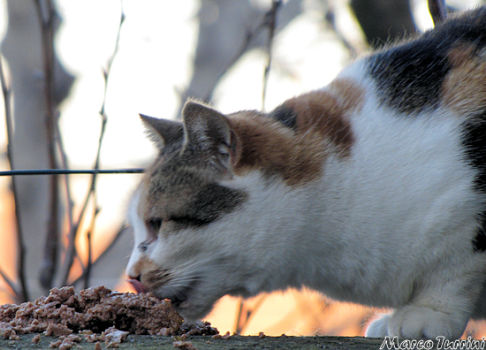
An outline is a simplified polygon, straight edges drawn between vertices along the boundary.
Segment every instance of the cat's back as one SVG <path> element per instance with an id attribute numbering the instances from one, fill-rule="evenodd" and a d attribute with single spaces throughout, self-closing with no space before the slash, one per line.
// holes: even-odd
<path id="1" fill-rule="evenodd" d="M 449 20 L 418 38 L 381 51 L 356 62 L 343 72 L 337 79 L 351 82 L 362 91 L 361 106 L 347 115 L 353 140 L 349 159 L 340 160 L 330 159 L 339 170 L 340 176 L 329 178 L 329 188 L 339 194 L 344 202 L 341 207 L 349 207 L 345 224 L 352 233 L 367 226 L 379 235 L 394 231 L 397 245 L 403 237 L 400 232 L 414 238 L 433 232 L 428 238 L 431 246 L 444 231 L 454 231 L 452 226 L 473 225 L 485 213 L 486 187 L 486 8 L 482 7 Z M 480 222 L 481 227 L 472 239 L 474 251 L 486 251 L 486 238 L 483 227 L 485 222 Z"/>
<path id="2" fill-rule="evenodd" d="M 348 274 L 350 282 L 362 277 L 368 282 L 360 285 L 360 293 L 367 296 L 359 301 L 369 304 L 376 295 L 379 286 L 393 288 L 399 285 L 401 292 L 391 296 L 386 292 L 377 299 L 387 300 L 388 305 L 409 297 L 408 291 L 415 287 L 409 283 L 410 274 L 432 273 L 440 265 L 455 265 L 458 258 L 465 265 L 482 265 L 486 249 L 486 84 L 486 8 L 480 8 L 449 20 L 435 29 L 417 38 L 378 52 L 359 60 L 342 72 L 332 84 L 322 90 L 335 95 L 338 99 L 355 101 L 354 108 L 343 112 L 341 118 L 349 123 L 347 153 L 338 152 L 324 161 L 322 185 L 324 215 L 322 217 L 323 239 L 347 246 L 347 256 L 360 257 L 362 264 L 367 266 L 367 275 Z M 335 273 L 345 276 L 350 267 L 346 263 L 344 268 Z M 344 83 L 350 88 L 339 91 L 335 85 Z M 348 292 L 339 289 L 333 295 L 340 296 Z"/>
<path id="3" fill-rule="evenodd" d="M 406 115 L 415 115 L 421 112 L 442 107 L 448 108 L 459 115 L 470 116 L 484 112 L 486 104 L 486 7 L 482 7 L 475 10 L 466 12 L 439 25 L 433 30 L 427 32 L 418 38 L 375 54 L 366 59 L 367 72 L 375 82 L 380 103 L 391 107 Z"/>

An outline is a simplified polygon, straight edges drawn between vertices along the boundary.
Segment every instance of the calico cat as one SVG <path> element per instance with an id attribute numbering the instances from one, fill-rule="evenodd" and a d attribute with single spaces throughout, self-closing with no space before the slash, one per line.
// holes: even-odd
<path id="1" fill-rule="evenodd" d="M 272 112 L 242 111 L 226 115 L 196 101 L 186 102 L 180 122 L 141 116 L 160 152 L 133 196 L 128 216 L 135 230 L 135 245 L 126 271 L 137 291 L 149 290 L 161 297 L 170 298 L 187 319 L 196 319 L 205 315 L 217 299 L 226 294 L 248 297 L 258 293 L 305 286 L 318 290 L 335 299 L 394 309 L 391 313 L 371 323 L 365 335 L 374 337 L 395 336 L 410 338 L 461 337 L 469 318 L 486 317 L 486 8 L 479 8 L 448 20 L 420 37 L 362 58 L 347 68 L 328 86 L 287 100 Z"/>

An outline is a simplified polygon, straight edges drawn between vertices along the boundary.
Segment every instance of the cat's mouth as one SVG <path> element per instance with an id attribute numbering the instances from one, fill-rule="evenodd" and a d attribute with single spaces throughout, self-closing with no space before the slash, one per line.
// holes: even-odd
<path id="1" fill-rule="evenodd" d="M 136 279 L 129 279 L 128 278 L 127 283 L 128 281 L 135 290 L 137 294 L 144 293 L 148 291 L 148 290 L 143 283 Z"/>
<path id="2" fill-rule="evenodd" d="M 196 288 L 197 280 L 195 280 L 187 286 L 180 289 L 170 295 L 166 295 L 159 293 L 155 290 L 151 290 L 141 282 L 136 279 L 129 279 L 128 281 L 138 294 L 143 293 L 149 292 L 149 291 L 153 292 L 159 297 L 163 299 L 170 299 L 173 305 L 178 308 L 189 298 L 189 294 Z"/>

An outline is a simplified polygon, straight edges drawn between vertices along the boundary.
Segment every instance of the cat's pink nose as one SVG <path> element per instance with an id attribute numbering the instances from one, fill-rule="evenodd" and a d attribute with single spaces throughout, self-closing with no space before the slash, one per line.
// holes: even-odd
<path id="1" fill-rule="evenodd" d="M 146 288 L 140 280 L 140 276 L 132 277 L 134 276 L 127 276 L 130 278 L 126 281 L 130 283 L 137 293 L 144 293 L 148 290 Z"/>

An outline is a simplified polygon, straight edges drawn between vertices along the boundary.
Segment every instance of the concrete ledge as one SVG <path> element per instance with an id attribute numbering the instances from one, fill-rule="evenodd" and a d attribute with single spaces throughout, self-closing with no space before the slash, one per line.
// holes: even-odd
<path id="1" fill-rule="evenodd" d="M 224 350 L 271 349 L 294 350 L 298 349 L 311 350 L 319 349 L 334 350 L 375 350 L 379 349 L 382 343 L 382 339 L 374 339 L 359 337 L 327 337 L 323 336 L 305 337 L 292 337 L 288 336 L 272 337 L 267 336 L 262 338 L 255 336 L 232 336 L 227 339 L 214 339 L 210 336 L 192 336 L 183 341 L 191 343 L 193 347 L 199 350 L 206 349 Z M 172 350 L 177 349 L 173 343 L 178 340 L 172 337 L 152 336 L 141 336 L 129 335 L 127 340 L 119 345 L 118 349 L 126 349 L 163 350 L 168 349 Z M 32 339 L 35 335 L 22 335 L 19 340 L 0 340 L 0 349 L 48 349 L 50 343 L 58 339 L 41 335 L 41 341 L 37 344 L 32 344 Z M 96 344 L 83 341 L 72 348 L 74 349 L 94 349 Z M 102 343 L 102 348 L 105 349 L 106 345 Z M 184 349 L 183 346 L 178 349 Z"/>

